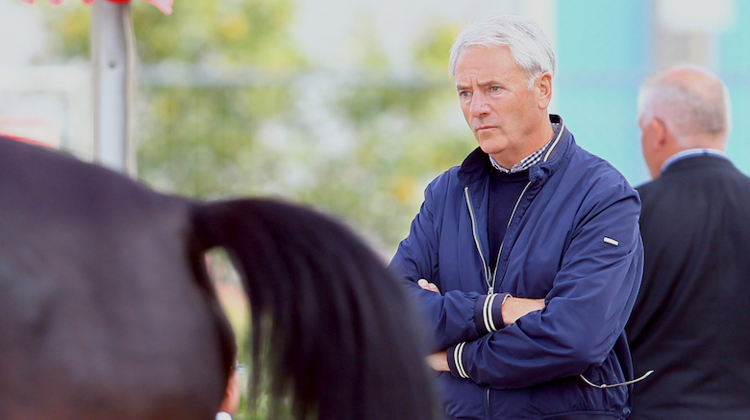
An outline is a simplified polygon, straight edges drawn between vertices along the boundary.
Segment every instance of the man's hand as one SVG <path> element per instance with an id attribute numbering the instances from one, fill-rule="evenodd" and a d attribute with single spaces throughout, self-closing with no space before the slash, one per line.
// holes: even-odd
<path id="1" fill-rule="evenodd" d="M 428 282 L 426 279 L 419 279 L 417 283 L 421 288 L 427 290 L 440 294 L 440 292 L 437 286 L 433 283 Z"/>
<path id="2" fill-rule="evenodd" d="M 450 371 L 449 366 L 447 360 L 447 351 L 443 350 L 443 351 L 435 353 L 431 355 L 427 356 L 426 360 L 428 365 L 437 372 L 446 371 L 446 372 Z"/>
<path id="3" fill-rule="evenodd" d="M 543 309 L 545 307 L 545 303 L 544 299 L 538 299 L 516 298 L 509 295 L 502 307 L 502 318 L 506 326 L 514 323 L 521 317 L 531 312 Z M 435 293 L 440 294 L 438 287 L 434 284 L 425 279 L 420 279 L 417 283 L 422 289 L 434 292 Z"/>
<path id="4" fill-rule="evenodd" d="M 545 303 L 544 299 L 535 299 L 517 298 L 509 296 L 502 306 L 502 318 L 506 326 L 514 323 L 521 317 L 531 312 L 543 309 L 545 307 Z"/>
<path id="5" fill-rule="evenodd" d="M 544 299 L 536 299 L 516 298 L 509 296 L 505 301 L 502 307 L 502 317 L 506 326 L 514 323 L 521 317 L 531 312 L 543 309 L 545 305 Z M 447 361 L 447 354 L 445 350 L 428 356 L 426 360 L 429 366 L 436 371 L 449 371 L 449 367 Z M 420 279 L 417 283 L 421 288 L 435 293 L 440 294 L 438 287 L 434 284 L 425 279 Z"/>
<path id="6" fill-rule="evenodd" d="M 450 371 L 449 366 L 447 360 L 447 351 L 443 349 L 443 351 L 436 353 L 430 355 L 426 357 L 426 361 L 429 367 L 439 372 L 444 371 Z M 420 279 L 417 283 L 422 289 L 434 292 L 435 293 L 440 294 L 438 287 L 433 283 L 428 282 L 426 279 Z"/>

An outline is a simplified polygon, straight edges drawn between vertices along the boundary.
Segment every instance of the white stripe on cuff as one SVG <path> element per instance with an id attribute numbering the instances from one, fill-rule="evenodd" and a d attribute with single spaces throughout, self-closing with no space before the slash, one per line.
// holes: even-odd
<path id="1" fill-rule="evenodd" d="M 484 303 L 483 314 L 485 326 L 488 332 L 492 332 L 497 331 L 492 315 L 492 307 L 495 297 L 496 299 L 497 294 L 491 294 L 486 298 Z"/>
<path id="2" fill-rule="evenodd" d="M 459 376 L 467 380 L 469 377 L 465 370 L 463 366 L 462 359 L 463 349 L 466 343 L 462 342 L 457 345 L 454 350 L 454 360 L 456 367 Z"/>

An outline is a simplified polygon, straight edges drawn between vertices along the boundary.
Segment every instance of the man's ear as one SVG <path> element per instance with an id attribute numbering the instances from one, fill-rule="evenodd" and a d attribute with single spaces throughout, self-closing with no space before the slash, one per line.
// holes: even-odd
<path id="1" fill-rule="evenodd" d="M 656 179 L 660 174 L 661 169 L 666 159 L 675 153 L 675 144 L 664 121 L 656 117 L 652 117 L 642 126 L 643 130 L 642 141 L 643 154 L 652 177 Z"/>
<path id="2" fill-rule="evenodd" d="M 548 72 L 543 72 L 537 79 L 534 87 L 536 95 L 538 105 L 540 109 L 547 109 L 551 101 L 552 93 L 552 75 Z"/>
<path id="3" fill-rule="evenodd" d="M 654 135 L 653 139 L 654 143 L 654 147 L 659 148 L 663 148 L 667 143 L 668 137 L 668 133 L 667 128 L 664 122 L 660 119 L 656 117 L 652 117 L 649 122 L 653 131 Z"/>

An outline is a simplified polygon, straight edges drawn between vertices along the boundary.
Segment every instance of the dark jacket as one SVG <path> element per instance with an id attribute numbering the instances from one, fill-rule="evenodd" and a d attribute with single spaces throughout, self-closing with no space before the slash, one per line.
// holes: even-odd
<path id="1" fill-rule="evenodd" d="M 750 303 L 750 178 L 742 174 L 725 158 L 713 156 L 693 156 L 674 162 L 657 179 L 638 188 L 644 203 L 640 221 L 645 251 L 643 284 L 631 319 L 626 328 L 630 339 L 636 374 L 654 368 L 651 378 L 635 385 L 633 419 L 710 419 L 715 420 L 750 419 Z"/>
<path id="2" fill-rule="evenodd" d="M 460 167 L 454 167 L 436 178 L 426 189 L 424 202 L 411 227 L 410 234 L 400 245 L 391 265 L 408 280 L 407 287 L 419 300 L 435 337 L 435 350 L 447 349 L 451 373 L 443 373 L 440 378 L 447 415 L 456 419 L 549 419 L 578 414 L 598 414 L 622 419 L 630 413 L 628 386 L 600 389 L 585 384 L 579 374 L 597 384 L 615 384 L 632 378 L 631 362 L 623 329 L 635 300 L 642 270 L 642 247 L 637 224 L 640 207 L 639 198 L 620 173 L 608 163 L 580 148 L 564 126 L 542 162 L 529 168 L 530 182 L 518 201 L 507 230 L 498 259 L 494 292 L 507 292 L 518 298 L 545 298 L 546 309 L 529 314 L 511 325 L 489 334 L 480 309 L 486 300 L 493 273 L 488 270 L 488 157 L 479 148 L 469 155 Z M 437 284 L 442 295 L 422 290 L 414 283 L 422 277 Z"/>

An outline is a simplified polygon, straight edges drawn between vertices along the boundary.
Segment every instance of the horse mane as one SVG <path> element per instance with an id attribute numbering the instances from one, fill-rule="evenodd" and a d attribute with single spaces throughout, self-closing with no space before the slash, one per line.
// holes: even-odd
<path id="1" fill-rule="evenodd" d="M 225 249 L 241 276 L 251 311 L 251 363 L 257 367 L 266 360 L 262 355 L 267 344 L 271 397 L 276 401 L 290 400 L 295 418 L 347 419 L 429 419 L 438 416 L 431 378 L 424 361 L 427 349 L 410 304 L 397 280 L 377 255 L 343 223 L 308 207 L 275 199 L 253 198 L 205 202 L 159 193 L 118 174 L 60 153 L 0 138 L 0 237 L 0 304 L 5 314 L 0 319 L 0 418 L 160 418 L 207 418 L 218 408 L 233 358 L 234 337 L 219 304 L 204 263 L 206 251 L 218 247 Z M 254 368 L 253 386 L 258 387 L 260 369 Z M 39 372 L 51 372 L 39 379 Z"/>

